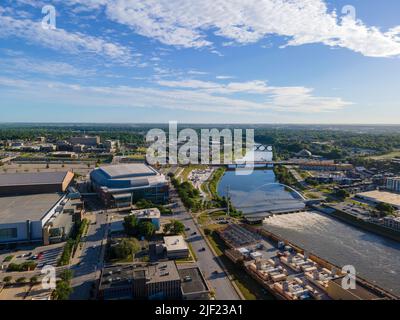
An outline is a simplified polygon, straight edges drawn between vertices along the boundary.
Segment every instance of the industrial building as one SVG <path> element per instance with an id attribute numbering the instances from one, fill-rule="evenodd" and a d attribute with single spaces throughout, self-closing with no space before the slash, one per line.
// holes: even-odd
<path id="1" fill-rule="evenodd" d="M 73 218 L 71 214 L 65 213 L 63 211 L 65 205 L 68 201 L 63 194 L 52 193 L 50 194 L 26 195 L 7 197 L 0 197 L 0 243 L 37 242 L 43 242 L 44 229 L 47 223 L 51 221 L 56 222 L 56 217 L 63 217 L 57 219 L 64 224 L 48 228 L 48 231 L 55 228 L 59 229 L 58 236 L 61 241 L 63 233 L 68 233 L 71 227 Z"/>
<path id="2" fill-rule="evenodd" d="M 65 192 L 73 180 L 74 176 L 72 172 L 69 171 L 65 172 L 48 172 L 24 173 L 0 174 L 0 196 L 20 195 Z"/>
<path id="3" fill-rule="evenodd" d="M 366 192 L 356 194 L 356 197 L 373 203 L 375 204 L 384 203 L 388 204 L 392 206 L 398 210 L 400 210 L 400 194 L 398 194 L 390 192 L 377 190 Z"/>
<path id="4" fill-rule="evenodd" d="M 163 203 L 167 201 L 169 192 L 168 183 L 164 175 L 160 174 L 157 170 L 143 163 L 134 163 L 130 164 L 123 164 L 106 166 L 98 168 L 92 171 L 90 175 L 92 186 L 107 207 L 126 207 L 141 199 L 146 199 L 156 203 Z"/>

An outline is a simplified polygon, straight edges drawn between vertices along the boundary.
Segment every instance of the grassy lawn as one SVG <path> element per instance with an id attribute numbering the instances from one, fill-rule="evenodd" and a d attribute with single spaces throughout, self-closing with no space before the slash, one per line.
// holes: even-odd
<path id="1" fill-rule="evenodd" d="M 12 255 L 8 255 L 10 256 L 6 256 L 3 261 L 4 262 L 10 262 L 13 258 L 15 256 Z"/>
<path id="2" fill-rule="evenodd" d="M 249 275 L 239 266 L 235 264 L 224 255 L 223 256 L 223 252 L 227 247 L 215 232 L 211 235 L 208 235 L 207 237 L 216 253 L 221 259 L 223 263 L 226 268 L 246 300 L 272 300 L 275 298 L 273 296 L 264 291 L 261 285 Z"/>
<path id="3" fill-rule="evenodd" d="M 367 157 L 367 159 L 376 160 L 389 160 L 393 158 L 400 157 L 400 150 L 398 150 L 389 153 L 377 156 L 373 156 Z"/>

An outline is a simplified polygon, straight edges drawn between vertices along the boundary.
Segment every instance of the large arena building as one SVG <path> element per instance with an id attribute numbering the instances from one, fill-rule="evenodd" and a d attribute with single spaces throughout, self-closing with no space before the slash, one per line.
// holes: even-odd
<path id="1" fill-rule="evenodd" d="M 107 207 L 124 207 L 129 206 L 136 201 L 142 199 L 146 199 L 156 203 L 163 203 L 167 201 L 169 192 L 168 183 L 164 175 L 160 174 L 157 170 L 145 164 L 139 163 L 123 164 L 106 166 L 98 168 L 92 171 L 90 175 L 92 186 Z"/>

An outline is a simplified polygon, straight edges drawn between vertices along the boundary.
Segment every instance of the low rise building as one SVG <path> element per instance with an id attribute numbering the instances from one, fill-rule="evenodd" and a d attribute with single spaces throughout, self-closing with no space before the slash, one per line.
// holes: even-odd
<path id="1" fill-rule="evenodd" d="M 210 290 L 204 277 L 200 270 L 197 266 L 189 265 L 177 265 L 178 273 L 180 277 L 181 281 L 181 285 L 182 299 L 187 300 L 208 300 L 209 296 Z"/>
<path id="2" fill-rule="evenodd" d="M 167 257 L 170 259 L 178 259 L 185 258 L 189 257 L 189 248 L 186 242 L 183 237 L 184 236 L 167 236 L 165 237 L 164 238 L 164 246 L 167 253 Z"/>
<path id="3" fill-rule="evenodd" d="M 335 164 L 334 162 L 328 161 L 314 161 L 312 162 L 307 162 L 303 163 L 299 166 L 301 170 L 320 171 L 348 171 L 353 169 L 353 166 L 350 164 Z"/>
<path id="4" fill-rule="evenodd" d="M 398 210 L 400 210 L 400 194 L 398 194 L 390 192 L 378 190 L 374 190 L 374 191 L 365 192 L 356 194 L 356 197 L 373 203 L 375 204 L 384 203 L 388 204 L 392 206 Z"/>
<path id="5" fill-rule="evenodd" d="M 151 208 L 147 209 L 135 210 L 131 211 L 131 214 L 135 215 L 138 220 L 141 221 L 149 221 L 153 224 L 156 229 L 156 230 L 160 230 L 160 219 L 161 215 L 159 209 L 157 208 Z"/>
<path id="6" fill-rule="evenodd" d="M 385 217 L 383 220 L 386 227 L 394 229 L 400 231 L 400 217 L 394 217 L 388 216 L 390 217 Z"/>
<path id="7" fill-rule="evenodd" d="M 128 299 L 180 299 L 182 298 L 181 285 L 181 279 L 174 261 L 167 261 L 167 262 L 147 264 L 122 264 L 105 267 L 102 271 L 99 290 L 99 298 L 105 300 Z"/>
<path id="8" fill-rule="evenodd" d="M 98 136 L 84 136 L 80 137 L 71 137 L 69 140 L 69 142 L 73 145 L 79 145 L 90 146 L 94 146 L 94 147 L 100 144 L 100 137 Z"/>

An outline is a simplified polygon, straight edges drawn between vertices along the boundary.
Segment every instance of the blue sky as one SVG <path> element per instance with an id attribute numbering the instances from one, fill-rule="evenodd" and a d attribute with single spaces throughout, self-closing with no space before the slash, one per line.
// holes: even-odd
<path id="1" fill-rule="evenodd" d="M 396 0 L 375 1 L 369 0 L 246 0 L 52 0 L 1 0 L 0 5 L 0 122 L 166 122 L 171 120 L 199 123 L 400 123 L 400 59 L 400 3 Z M 51 4 L 56 9 L 56 29 L 42 27 L 42 6 Z"/>

